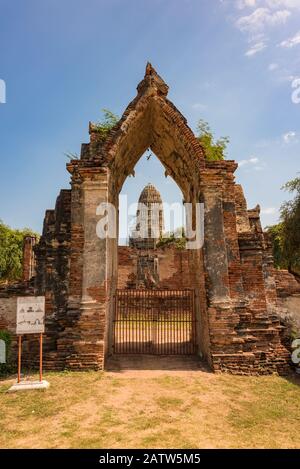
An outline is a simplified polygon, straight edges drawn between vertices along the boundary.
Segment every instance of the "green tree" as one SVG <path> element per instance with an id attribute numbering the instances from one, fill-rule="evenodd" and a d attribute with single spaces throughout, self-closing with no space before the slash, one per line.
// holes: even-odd
<path id="1" fill-rule="evenodd" d="M 102 109 L 103 116 L 102 120 L 99 121 L 94 124 L 94 129 L 98 132 L 100 139 L 103 143 L 106 139 L 111 129 L 116 125 L 119 120 L 119 117 L 108 109 Z M 64 152 L 64 154 L 68 159 L 72 160 L 76 160 L 80 159 L 80 157 L 77 153 L 71 152 Z"/>
<path id="2" fill-rule="evenodd" d="M 164 233 L 159 240 L 156 245 L 158 248 L 172 245 L 176 247 L 178 249 L 185 249 L 186 243 L 186 239 L 185 232 L 183 227 L 179 227 L 173 232 L 168 233 Z"/>
<path id="3" fill-rule="evenodd" d="M 101 120 L 95 124 L 95 127 L 100 136 L 101 140 L 105 141 L 106 138 L 111 129 L 116 125 L 119 120 L 119 117 L 108 109 L 103 109 L 102 108 L 103 116 L 102 120 Z"/>
<path id="4" fill-rule="evenodd" d="M 283 254 L 283 224 L 282 222 L 278 223 L 278 224 L 266 227 L 266 231 L 268 234 L 273 247 L 273 251 L 274 263 L 275 267 L 278 268 L 286 269 L 287 267 L 287 262 Z"/>
<path id="5" fill-rule="evenodd" d="M 291 193 L 295 193 L 295 197 L 289 201 L 283 203 L 280 209 L 280 221 L 278 224 L 265 228 L 272 242 L 273 248 L 274 262 L 276 267 L 289 269 L 287 270 L 298 275 L 300 274 L 300 178 L 298 177 L 284 184 L 283 189 Z"/>
<path id="6" fill-rule="evenodd" d="M 23 238 L 27 235 L 32 235 L 39 236 L 27 227 L 22 230 L 15 230 L 6 225 L 0 220 L 0 282 L 8 280 L 17 280 L 21 278 L 22 274 Z"/>
<path id="7" fill-rule="evenodd" d="M 292 200 L 284 202 L 281 207 L 281 220 L 283 224 L 283 256 L 285 257 L 287 264 L 288 271 L 300 274 L 300 176 L 284 184 L 283 189 L 291 193 L 296 193 Z"/>
<path id="8" fill-rule="evenodd" d="M 198 133 L 197 137 L 201 144 L 205 148 L 206 159 L 210 161 L 224 160 L 226 155 L 226 149 L 229 142 L 229 137 L 222 137 L 215 141 L 213 133 L 208 123 L 203 120 L 199 120 L 197 127 L 197 133 Z"/>

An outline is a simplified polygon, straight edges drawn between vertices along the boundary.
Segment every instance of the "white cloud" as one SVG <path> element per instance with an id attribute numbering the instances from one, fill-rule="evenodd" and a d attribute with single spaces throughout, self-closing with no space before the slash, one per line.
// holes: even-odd
<path id="1" fill-rule="evenodd" d="M 270 65 L 269 63 L 268 69 L 269 71 L 273 71 L 277 69 L 279 68 L 277 67 L 279 67 L 277 63 L 271 63 Z"/>
<path id="2" fill-rule="evenodd" d="M 247 8 L 254 8 L 260 6 L 269 7 L 267 8 L 276 9 L 280 8 L 293 9 L 300 9 L 300 0 L 237 0 L 236 3 L 237 8 L 241 10 Z"/>
<path id="3" fill-rule="evenodd" d="M 293 83 L 295 79 L 299 78 L 298 77 L 294 75 L 291 75 L 289 70 L 285 69 L 281 70 L 280 69 L 280 73 L 277 78 L 277 79 L 279 83 L 284 83 L 286 82 Z"/>
<path id="4" fill-rule="evenodd" d="M 300 0 L 266 0 L 266 4 L 271 8 L 289 8 L 291 9 L 296 8 L 294 9 L 300 8 Z"/>
<path id="5" fill-rule="evenodd" d="M 251 34 L 255 34 L 263 31 L 266 27 L 279 25 L 285 23 L 287 19 L 291 14 L 291 12 L 287 10 L 278 10 L 273 12 L 268 8 L 257 8 L 254 12 L 247 16 L 243 16 L 239 18 L 236 22 L 236 26 L 243 32 L 247 32 Z"/>
<path id="6" fill-rule="evenodd" d="M 277 209 L 274 207 L 265 207 L 267 208 L 262 208 L 261 210 L 261 214 L 268 215 L 275 214 L 277 213 Z"/>
<path id="7" fill-rule="evenodd" d="M 252 158 L 241 160 L 242 161 L 238 162 L 238 166 L 241 167 L 247 165 L 251 165 L 255 164 L 259 162 L 259 159 L 256 157 L 250 157 Z"/>
<path id="8" fill-rule="evenodd" d="M 267 47 L 265 43 L 266 42 L 260 41 L 262 42 L 255 43 L 250 49 L 246 51 L 245 55 L 249 57 L 256 55 L 257 53 L 262 51 L 263 50 Z"/>
<path id="9" fill-rule="evenodd" d="M 285 25 L 287 21 L 295 15 L 295 9 L 300 10 L 300 0 L 235 0 L 234 6 L 240 11 L 234 21 L 237 28 L 246 35 L 249 43 L 248 49 L 245 53 L 245 56 L 252 57 L 267 47 L 266 42 L 271 34 L 271 30 Z M 280 44 L 283 47 L 292 47 L 300 43 L 300 32 L 293 37 L 288 39 Z M 271 68 L 270 70 L 276 70 Z"/>
<path id="10" fill-rule="evenodd" d="M 284 134 L 283 135 L 283 139 L 286 144 L 292 143 L 297 141 L 297 135 L 295 131 L 289 131 Z"/>
<path id="11" fill-rule="evenodd" d="M 238 161 L 238 165 L 241 169 L 241 167 L 245 168 L 246 171 L 252 170 L 257 171 L 261 171 L 265 169 L 266 165 L 265 163 L 260 161 L 259 158 L 253 156 L 248 159 L 242 160 L 239 163 Z"/>
<path id="12" fill-rule="evenodd" d="M 193 105 L 192 103 L 192 108 L 194 109 L 201 110 L 205 110 L 207 109 L 207 105 L 206 105 L 202 103 L 194 103 Z"/>
<path id="13" fill-rule="evenodd" d="M 288 38 L 288 39 L 281 42 L 280 45 L 282 47 L 287 48 L 291 48 L 295 46 L 300 44 L 300 31 L 299 31 L 292 37 Z"/>
<path id="14" fill-rule="evenodd" d="M 237 6 L 239 9 L 243 9 L 249 7 L 255 7 L 257 3 L 257 1 L 255 0 L 238 0 L 237 2 Z"/>

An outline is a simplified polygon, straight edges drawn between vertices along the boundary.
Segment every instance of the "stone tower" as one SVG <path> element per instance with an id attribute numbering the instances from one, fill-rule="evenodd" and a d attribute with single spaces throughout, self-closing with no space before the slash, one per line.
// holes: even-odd
<path id="1" fill-rule="evenodd" d="M 162 200 L 159 192 L 152 183 L 148 183 L 141 192 L 138 202 L 138 207 L 136 217 L 136 226 L 130 238 L 130 246 L 140 249 L 154 249 L 163 232 L 164 225 Z"/>

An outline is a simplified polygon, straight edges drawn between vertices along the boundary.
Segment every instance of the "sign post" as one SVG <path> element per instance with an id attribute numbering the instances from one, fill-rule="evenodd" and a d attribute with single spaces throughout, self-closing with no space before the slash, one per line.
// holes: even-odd
<path id="1" fill-rule="evenodd" d="M 42 372 L 43 356 L 43 335 L 44 334 L 40 333 L 40 357 L 39 368 L 40 382 L 42 382 Z"/>
<path id="2" fill-rule="evenodd" d="M 45 309 L 45 296 L 40 296 L 32 297 L 29 296 L 25 297 L 17 297 L 17 310 L 16 333 L 18 336 L 18 373 L 17 384 L 13 385 L 9 390 L 12 391 L 30 389 L 39 389 L 48 387 L 49 383 L 43 379 L 42 369 L 43 363 L 43 335 L 45 327 L 44 323 Z M 22 346 L 22 336 L 26 334 L 39 334 L 39 381 L 21 381 L 21 368 Z"/>
<path id="3" fill-rule="evenodd" d="M 6 362 L 6 344 L 4 340 L 2 339 L 0 339 L 0 364 L 5 364 Z"/>
<path id="4" fill-rule="evenodd" d="M 20 334 L 18 337 L 18 378 L 17 382 L 20 383 L 21 379 L 21 362 L 22 344 L 22 337 Z"/>

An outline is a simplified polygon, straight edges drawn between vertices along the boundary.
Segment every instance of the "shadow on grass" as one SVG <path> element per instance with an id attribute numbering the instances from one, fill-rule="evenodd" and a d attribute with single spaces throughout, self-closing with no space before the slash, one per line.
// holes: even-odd
<path id="1" fill-rule="evenodd" d="M 287 375 L 282 377 L 286 380 L 292 384 L 299 386 L 300 386 L 300 374 L 297 374 L 295 368 L 291 368 L 291 372 Z"/>
<path id="2" fill-rule="evenodd" d="M 209 372 L 211 371 L 207 364 L 202 360 L 196 356 L 183 356 L 145 355 L 123 354 L 117 355 L 115 354 L 108 359 L 106 365 L 106 371 L 122 372 L 126 370 L 151 370 L 174 371 L 193 371 L 198 370 Z"/>

